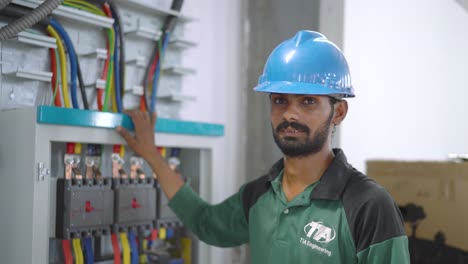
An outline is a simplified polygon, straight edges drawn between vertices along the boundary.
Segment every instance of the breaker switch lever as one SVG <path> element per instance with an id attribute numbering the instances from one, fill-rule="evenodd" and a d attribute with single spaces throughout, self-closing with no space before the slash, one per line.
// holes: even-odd
<path id="1" fill-rule="evenodd" d="M 87 213 L 91 212 L 95 210 L 95 208 L 93 208 L 90 201 L 88 199 L 85 203 L 85 210 Z"/>
<path id="2" fill-rule="evenodd" d="M 134 209 L 141 208 L 141 206 L 138 202 L 136 198 L 133 198 L 132 201 L 132 208 Z"/>

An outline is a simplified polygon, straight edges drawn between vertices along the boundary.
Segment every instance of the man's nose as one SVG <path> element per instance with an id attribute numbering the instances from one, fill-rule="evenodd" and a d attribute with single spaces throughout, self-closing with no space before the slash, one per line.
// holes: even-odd
<path id="1" fill-rule="evenodd" d="M 294 103 L 289 103 L 283 115 L 284 120 L 291 122 L 292 121 L 297 121 L 299 118 L 299 111 L 298 106 Z"/>

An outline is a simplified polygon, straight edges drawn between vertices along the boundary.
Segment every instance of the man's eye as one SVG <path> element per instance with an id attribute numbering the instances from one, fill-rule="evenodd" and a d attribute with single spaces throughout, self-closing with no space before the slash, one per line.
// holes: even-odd
<path id="1" fill-rule="evenodd" d="M 276 98 L 272 101 L 276 104 L 283 104 L 287 101 L 283 98 L 277 97 L 279 98 Z"/>
<path id="2" fill-rule="evenodd" d="M 305 98 L 303 102 L 305 104 L 315 104 L 317 101 L 313 98 Z"/>

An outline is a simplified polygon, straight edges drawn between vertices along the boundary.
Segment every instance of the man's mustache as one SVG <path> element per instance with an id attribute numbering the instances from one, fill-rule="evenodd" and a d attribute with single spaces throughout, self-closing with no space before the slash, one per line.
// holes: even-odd
<path id="1" fill-rule="evenodd" d="M 291 127 L 296 130 L 304 132 L 308 134 L 310 131 L 310 129 L 305 125 L 296 122 L 292 122 L 284 121 L 278 125 L 276 129 L 277 134 L 278 133 L 282 130 L 286 129 L 289 127 Z"/>

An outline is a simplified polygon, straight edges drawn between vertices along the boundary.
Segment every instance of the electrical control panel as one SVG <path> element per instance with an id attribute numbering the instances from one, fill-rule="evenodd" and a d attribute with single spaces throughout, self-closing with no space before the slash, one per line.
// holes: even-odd
<path id="1" fill-rule="evenodd" d="M 131 259 L 131 263 L 212 263 L 212 248 L 198 241 L 171 210 L 153 172 L 143 159 L 131 151 L 113 129 L 120 124 L 132 131 L 133 125 L 122 110 L 133 109 L 159 113 L 156 130 L 158 148 L 169 164 L 195 191 L 208 200 L 213 192 L 211 180 L 218 167 L 221 148 L 219 138 L 223 136 L 223 125 L 181 121 L 184 104 L 196 100 L 196 93 L 188 93 L 183 84 L 198 71 L 184 59 L 186 54 L 198 48 L 198 40 L 186 37 L 197 20 L 181 13 L 183 0 L 108 0 L 102 1 L 64 0 L 38 23 L 0 42 L 0 122 L 7 125 L 0 126 L 0 170 L 3 175 L 10 175 L 0 187 L 0 208 L 9 213 L 2 216 L 1 235 L 12 240 L 0 240 L 0 253 L 4 263 L 110 263 Z M 0 9 L 0 26 L 6 26 L 20 17 L 28 15 L 41 4 L 43 0 L 14 0 L 7 6 Z"/>
<path id="2" fill-rule="evenodd" d="M 80 251 L 84 259 L 92 258 L 97 263 L 113 263 L 115 257 L 134 257 L 131 252 L 138 252 L 139 257 L 147 258 L 147 263 L 211 263 L 211 247 L 199 242 L 171 211 L 150 167 L 124 145 L 123 141 L 113 129 L 117 124 L 132 129 L 130 119 L 126 115 L 43 106 L 38 108 L 27 108 L 0 112 L 0 122 L 10 124 L 1 127 L 0 150 L 2 172 L 16 177 L 5 177 L 5 183 L 0 188 L 0 206 L 10 212 L 1 218 L 5 225 L 0 226 L 3 235 L 13 237 L 18 233 L 23 233 L 14 241 L 0 242 L 3 259 L 9 263 L 66 263 L 67 256 L 74 260 Z M 219 142 L 225 130 L 222 125 L 174 120 L 161 118 L 156 125 L 157 139 L 165 144 L 160 146 L 161 152 L 172 166 L 191 187 L 203 197 L 208 197 L 213 190 L 209 187 L 215 167 L 213 157 L 218 157 L 222 151 Z M 13 249 L 21 245 L 27 245 L 21 253 Z M 107 122 L 96 122 L 104 117 Z M 11 201 L 15 201 L 15 206 L 11 208 Z M 21 119 L 28 122 L 14 122 Z"/>

